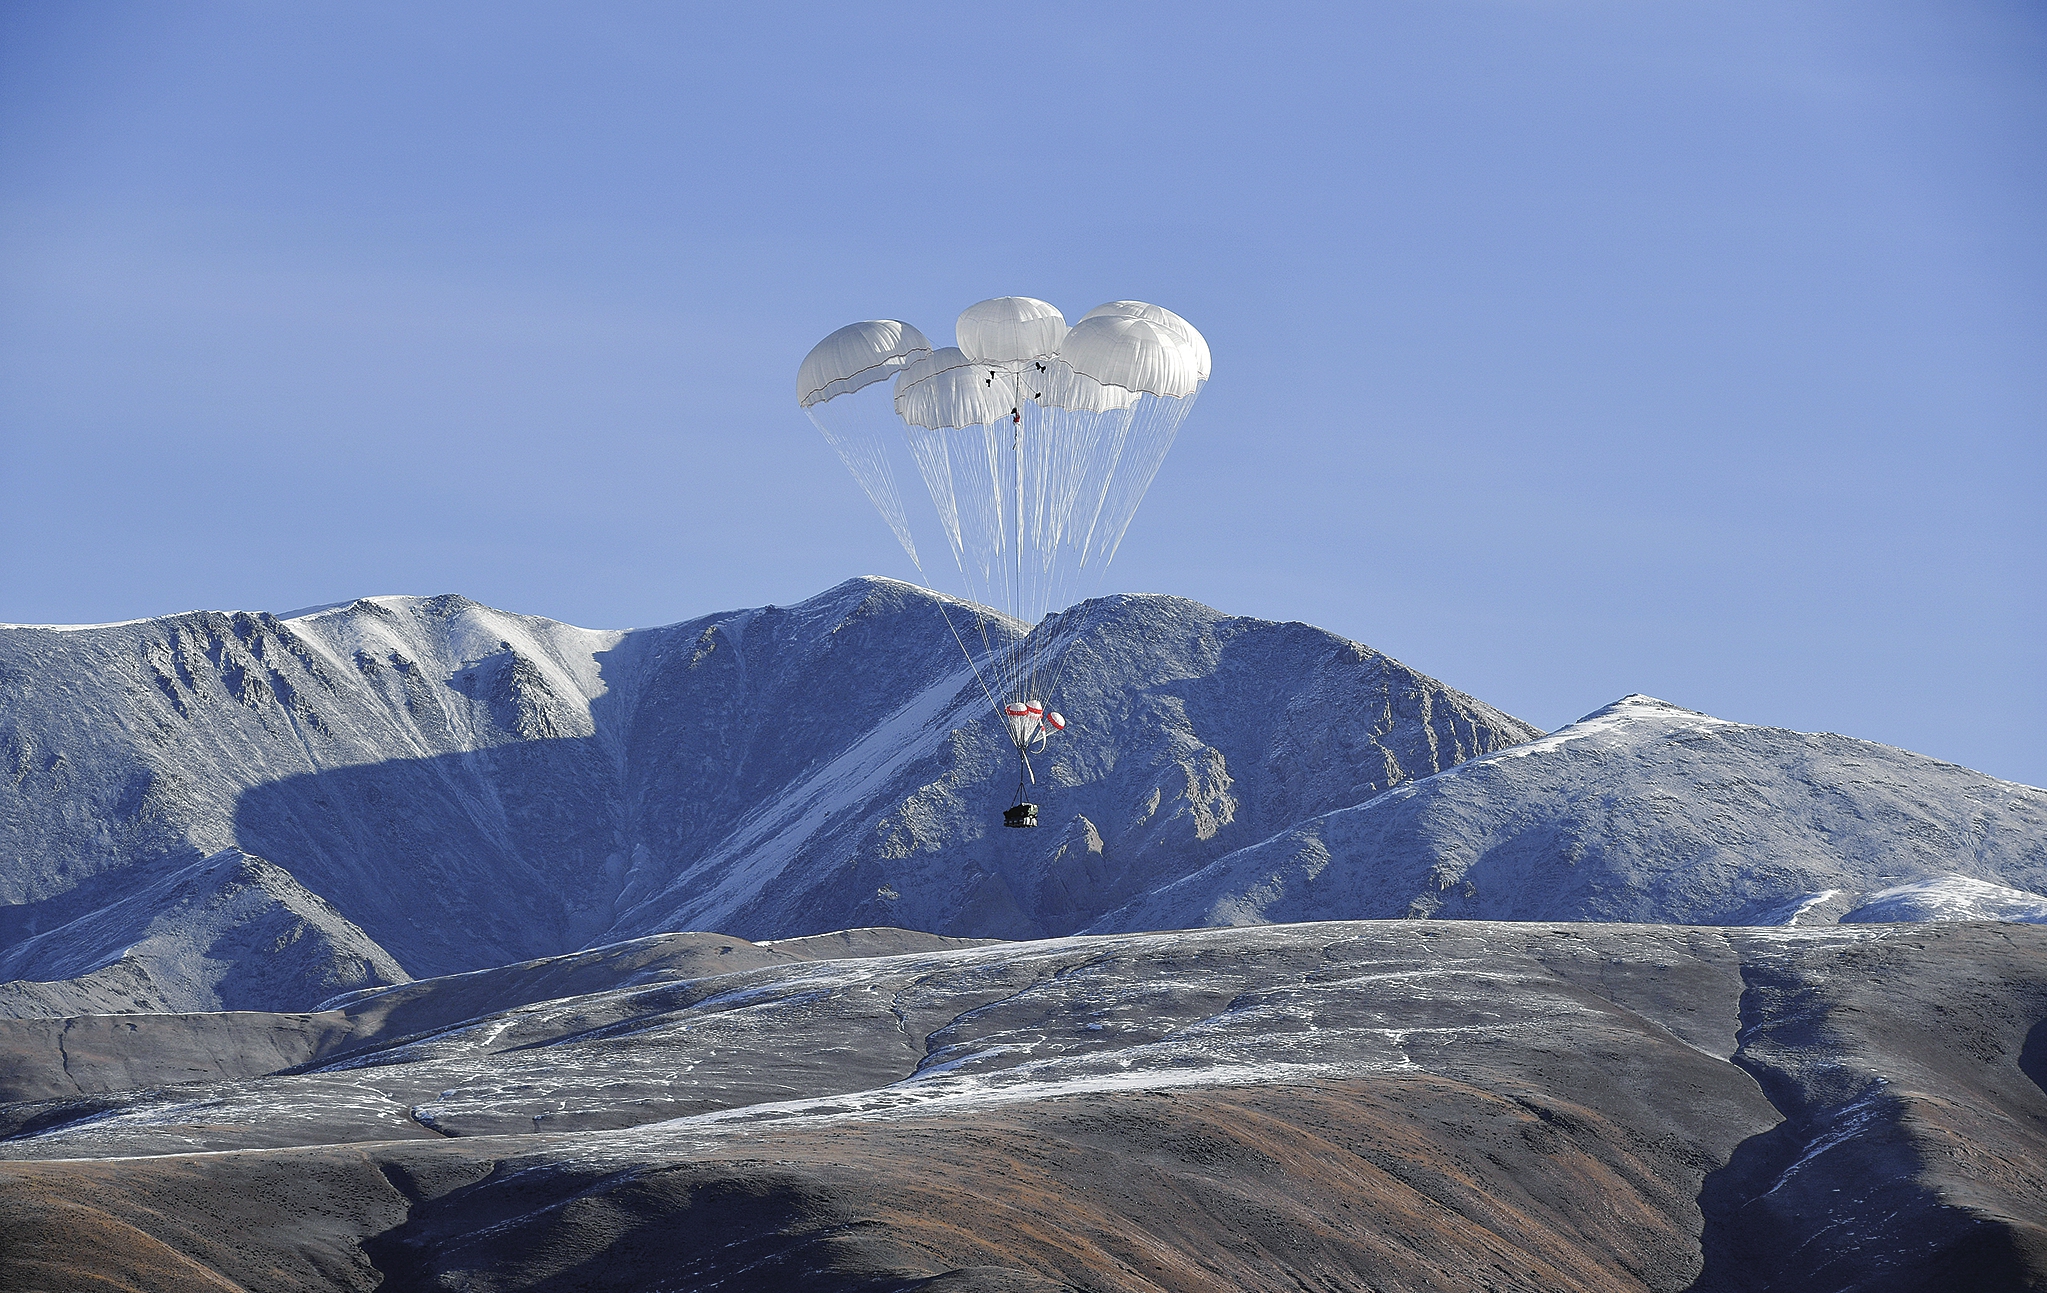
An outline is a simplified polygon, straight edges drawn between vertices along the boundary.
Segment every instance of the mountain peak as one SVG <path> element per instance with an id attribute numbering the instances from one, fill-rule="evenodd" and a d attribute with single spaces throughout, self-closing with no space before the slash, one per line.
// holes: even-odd
<path id="1" fill-rule="evenodd" d="M 1687 708 L 1646 694 L 1632 693 L 1581 717 L 1575 722 L 1580 724 L 1614 720 L 1635 720 L 1648 719 L 1700 721 L 1715 723 L 1727 722 L 1700 711 Z"/>

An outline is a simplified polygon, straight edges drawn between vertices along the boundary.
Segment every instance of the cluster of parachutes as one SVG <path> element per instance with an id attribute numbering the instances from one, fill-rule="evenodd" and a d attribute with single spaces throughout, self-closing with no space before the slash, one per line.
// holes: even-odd
<path id="1" fill-rule="evenodd" d="M 1003 713 L 1012 741 L 1022 748 L 1032 748 L 1031 743 L 1036 741 L 1035 749 L 1041 750 L 1049 736 L 1064 729 L 1065 721 L 1060 712 L 1048 710 L 1037 700 L 1012 700 L 1004 704 Z"/>
<path id="2" fill-rule="evenodd" d="M 1000 297 L 970 306 L 957 320 L 954 345 L 934 348 L 919 330 L 895 319 L 852 323 L 821 340 L 799 367 L 797 398 L 890 527 L 928 587 L 932 582 L 916 537 L 943 536 L 967 599 L 1001 611 L 1026 629 L 1080 597 L 1112 559 L 1169 447 L 1209 376 L 1210 352 L 1200 333 L 1173 312 L 1141 302 L 1116 301 L 1097 307 L 1070 327 L 1056 307 L 1029 297 Z M 961 643 L 1024 760 L 1065 724 L 1042 700 L 1057 683 L 1047 670 L 1044 635 L 1030 634 L 1000 649 L 985 638 L 981 661 Z M 923 481 L 925 498 L 906 500 L 897 480 L 913 473 Z"/>

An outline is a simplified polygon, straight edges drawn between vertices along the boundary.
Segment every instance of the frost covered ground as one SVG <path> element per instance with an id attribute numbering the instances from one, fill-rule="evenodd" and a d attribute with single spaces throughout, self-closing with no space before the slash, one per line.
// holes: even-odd
<path id="1" fill-rule="evenodd" d="M 313 1014 L 156 1015 L 6 1022 L 0 1052 L 23 1056 L 56 1039 L 66 1059 L 9 1071 L 0 1167 L 0 1283 L 10 1287 L 612 1289 L 1233 1289 L 1251 1287 L 1742 1289 L 1760 1275 L 1801 1288 L 2018 1288 L 2047 1274 L 2039 1201 L 2047 1189 L 2047 928 L 1991 923 L 1756 929 L 1400 921 L 1321 923 L 968 945 L 901 931 L 862 931 L 780 945 L 680 934 L 538 963 L 354 994 Z"/>

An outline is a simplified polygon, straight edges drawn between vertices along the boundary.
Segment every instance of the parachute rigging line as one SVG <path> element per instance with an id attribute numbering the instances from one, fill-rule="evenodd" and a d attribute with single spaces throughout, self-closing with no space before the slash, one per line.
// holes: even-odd
<path id="1" fill-rule="evenodd" d="M 970 306 L 957 320 L 954 345 L 934 348 L 920 331 L 897 320 L 869 320 L 837 330 L 813 348 L 798 371 L 798 399 L 909 556 L 920 586 L 937 595 L 939 612 L 991 709 L 1019 753 L 1019 797 L 1005 824 L 1035 825 L 1035 807 L 1023 799 L 1036 778 L 1030 755 L 1045 752 L 1067 724 L 1049 702 L 1060 692 L 1074 627 L 1062 610 L 1102 579 L 1211 369 L 1207 342 L 1183 318 L 1160 307 L 1133 301 L 1109 301 L 1069 326 L 1057 308 L 1030 297 L 1000 297 Z M 984 652 L 970 650 L 923 558 L 935 536 L 951 554 L 966 600 L 987 610 L 974 618 Z M 927 500 L 908 499 L 897 483 L 906 471 L 922 479 Z"/>

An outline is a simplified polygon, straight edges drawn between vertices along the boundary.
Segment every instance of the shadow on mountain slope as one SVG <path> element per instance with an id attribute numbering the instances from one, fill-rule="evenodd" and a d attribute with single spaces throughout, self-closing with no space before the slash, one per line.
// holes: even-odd
<path id="1" fill-rule="evenodd" d="M 2005 937 L 1995 926 L 1955 926 L 1942 939 L 1945 957 L 1902 975 L 1902 956 L 1924 947 L 1896 934 L 1837 955 L 1835 975 L 1812 974 L 1813 965 L 1745 963 L 1737 1064 L 1752 1076 L 1785 1121 L 1741 1143 L 1727 1164 L 1707 1176 L 1701 1191 L 1703 1270 L 1689 1293 L 1734 1293 L 1777 1288 L 1877 1291 L 2036 1289 L 2047 1262 L 2047 1229 L 2037 1212 L 2047 1151 L 2047 1104 L 2036 1076 L 2047 1028 L 2047 983 L 1986 971 Z"/>
<path id="2" fill-rule="evenodd" d="M 604 755 L 595 737 L 578 737 L 327 770 L 259 785 L 235 806 L 235 834 L 246 849 L 282 864 L 304 885 L 346 913 L 418 978 L 549 956 L 582 946 L 608 928 L 622 877 L 615 798 L 598 774 Z"/>
<path id="3" fill-rule="evenodd" d="M 2047 1019 L 2031 1028 L 2018 1060 L 2019 1069 L 2047 1094 Z"/>

